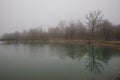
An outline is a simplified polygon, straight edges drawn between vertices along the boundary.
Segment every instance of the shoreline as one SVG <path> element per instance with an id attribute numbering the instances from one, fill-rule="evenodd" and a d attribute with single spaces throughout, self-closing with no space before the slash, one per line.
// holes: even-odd
<path id="1" fill-rule="evenodd" d="M 71 44 L 82 44 L 80 45 L 86 44 L 99 45 L 104 47 L 115 48 L 120 50 L 120 41 L 110 41 L 96 40 L 49 40 L 46 42 L 51 43 L 58 43 Z"/>
<path id="2" fill-rule="evenodd" d="M 120 50 L 120 41 L 111 41 L 97 40 L 49 40 L 45 41 L 39 40 L 26 40 L 28 41 L 24 40 L 17 40 L 19 41 L 15 40 L 10 41 L 4 40 L 6 41 L 2 41 L 0 42 L 7 43 L 54 43 L 67 44 L 78 44 L 82 45 L 86 44 L 99 45 L 104 47 L 115 48 Z"/>

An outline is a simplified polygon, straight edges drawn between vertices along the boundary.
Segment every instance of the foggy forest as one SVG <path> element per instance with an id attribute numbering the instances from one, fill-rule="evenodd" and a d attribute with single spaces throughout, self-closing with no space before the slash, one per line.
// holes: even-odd
<path id="1" fill-rule="evenodd" d="M 86 14 L 85 17 L 86 20 L 83 24 L 83 22 L 79 20 L 77 21 L 73 21 L 67 22 L 64 20 L 60 21 L 55 27 L 51 27 L 46 30 L 45 30 L 41 28 L 35 28 L 28 30 L 23 30 L 22 32 L 16 31 L 11 33 L 7 33 L 2 36 L 1 40 L 6 41 L 29 41 L 29 40 L 33 41 L 37 41 L 44 40 L 44 41 L 49 40 L 103 40 L 107 41 L 120 40 L 120 24 L 116 25 L 113 24 L 113 23 L 106 19 L 104 19 L 104 14 L 99 10 L 94 10 L 96 11 L 91 11 Z"/>

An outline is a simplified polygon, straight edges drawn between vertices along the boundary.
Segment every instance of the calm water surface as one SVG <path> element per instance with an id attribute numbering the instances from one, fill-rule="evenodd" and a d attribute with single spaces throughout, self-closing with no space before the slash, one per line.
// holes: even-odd
<path id="1" fill-rule="evenodd" d="M 0 46 L 0 80 L 113 80 L 115 77 L 120 76 L 120 51 L 116 49 L 107 48 L 98 46 L 88 45 L 73 45 L 53 44 L 5 44 L 1 43 Z"/>

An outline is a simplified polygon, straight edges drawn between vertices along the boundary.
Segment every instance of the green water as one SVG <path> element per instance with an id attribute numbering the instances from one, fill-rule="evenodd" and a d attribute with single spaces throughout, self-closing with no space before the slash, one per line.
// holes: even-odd
<path id="1" fill-rule="evenodd" d="M 120 76 L 120 51 L 116 49 L 107 48 L 98 46 L 88 45 L 73 45 L 53 44 L 7 44 L 1 43 L 0 46 L 0 80 L 112 80 L 118 76 Z"/>

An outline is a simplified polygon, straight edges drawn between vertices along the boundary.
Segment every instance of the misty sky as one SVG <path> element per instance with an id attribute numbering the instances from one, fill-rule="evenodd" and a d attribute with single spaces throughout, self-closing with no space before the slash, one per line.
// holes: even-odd
<path id="1" fill-rule="evenodd" d="M 74 21 L 79 20 L 84 21 L 85 19 L 85 14 L 92 10 L 96 10 L 98 9 L 103 11 L 104 17 L 106 19 L 108 19 L 115 24 L 120 24 L 120 0 L 0 0 L 0 34 L 2 34 L 8 32 L 12 32 L 16 30 L 21 31 L 24 29 L 27 29 L 39 27 L 41 25 L 45 28 L 49 27 L 53 27 L 53 26 L 57 25 L 60 20 L 65 20 L 67 21 L 76 20 Z"/>

